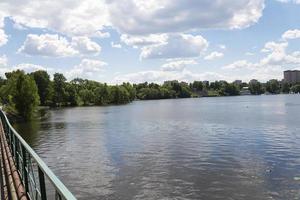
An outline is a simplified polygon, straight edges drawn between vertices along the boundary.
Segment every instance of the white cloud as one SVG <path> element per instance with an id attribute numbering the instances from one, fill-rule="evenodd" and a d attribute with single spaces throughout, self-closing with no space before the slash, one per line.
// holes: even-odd
<path id="1" fill-rule="evenodd" d="M 245 55 L 247 56 L 251 56 L 256 55 L 254 53 L 250 52 L 246 52 Z"/>
<path id="2" fill-rule="evenodd" d="M 95 42 L 91 41 L 92 40 L 85 36 L 81 36 L 77 37 L 72 37 L 72 41 L 71 46 L 76 50 L 82 54 L 95 54 L 95 55 L 99 54 L 101 50 L 101 46 L 99 45 Z"/>
<path id="3" fill-rule="evenodd" d="M 56 34 L 55 35 L 47 34 L 39 35 L 29 34 L 26 39 L 23 45 L 18 51 L 18 52 L 23 53 L 30 55 L 37 55 L 46 56 L 61 57 L 72 56 L 78 54 L 78 51 L 77 51 L 71 47 L 68 41 L 65 37 L 60 36 Z"/>
<path id="4" fill-rule="evenodd" d="M 282 38 L 286 40 L 291 39 L 295 39 L 300 38 L 300 31 L 299 29 L 295 29 L 293 30 L 289 30 L 285 32 L 282 36 Z"/>
<path id="5" fill-rule="evenodd" d="M 193 57 L 197 57 L 199 56 L 201 52 L 205 51 L 208 46 L 208 42 L 203 37 L 199 35 L 195 36 L 187 34 L 171 34 L 170 36 L 169 34 L 167 40 L 159 44 L 152 45 L 143 47 L 142 50 L 140 57 L 145 59 L 147 58 L 151 59 L 152 58 L 180 58 Z"/>
<path id="6" fill-rule="evenodd" d="M 208 55 L 203 58 L 206 60 L 214 60 L 220 58 L 221 58 L 225 55 L 224 54 L 220 52 L 215 51 L 213 52 L 212 52 Z"/>
<path id="7" fill-rule="evenodd" d="M 17 23 L 26 27 L 45 28 L 69 35 L 80 35 L 89 36 L 95 34 L 99 30 L 103 29 L 104 25 L 109 25 L 107 9 L 104 0 L 87 0 L 83 1 L 79 0 L 42 1 L 38 0 L 16 0 L 12 1 L 0 1 L 0 12 L 2 11 L 5 16 L 9 16 Z"/>
<path id="8" fill-rule="evenodd" d="M 108 34 L 99 32 L 108 26 L 112 26 L 123 33 L 134 34 L 168 33 L 181 32 L 198 29 L 224 29 L 245 28 L 257 22 L 261 16 L 264 6 L 264 0 L 239 0 L 219 1 L 201 0 L 179 1 L 166 0 L 162 1 L 154 0 L 87 0 L 83 1 L 79 0 L 42 1 L 38 0 L 16 0 L 12 1 L 0 1 L 0 22 L 2 16 L 8 16 L 12 19 L 19 25 L 24 27 L 43 28 L 55 31 L 70 36 L 91 36 L 108 37 Z"/>
<path id="9" fill-rule="evenodd" d="M 51 68 L 47 68 L 40 65 L 33 64 L 29 63 L 23 63 L 13 66 L 11 70 L 15 70 L 20 69 L 18 70 L 23 70 L 27 73 L 29 73 L 39 70 L 44 70 L 50 72 L 48 71 L 53 71 L 53 69 Z"/>
<path id="10" fill-rule="evenodd" d="M 8 62 L 7 56 L 6 55 L 2 55 L 1 57 L 0 55 L 0 69 L 2 67 L 6 67 Z"/>
<path id="11" fill-rule="evenodd" d="M 228 47 L 225 46 L 227 45 L 222 44 L 218 45 L 219 48 L 223 50 L 224 50 Z"/>
<path id="12" fill-rule="evenodd" d="M 145 36 L 138 36 L 134 35 L 122 34 L 120 38 L 121 38 L 121 41 L 130 46 L 136 47 L 136 48 L 138 47 L 150 45 L 159 44 L 165 43 L 168 38 L 168 35 L 166 34 L 152 34 Z"/>
<path id="13" fill-rule="evenodd" d="M 107 0 L 111 23 L 123 32 L 130 34 L 138 34 L 161 33 L 178 32 L 199 29 L 236 29 L 245 28 L 257 22 L 262 15 L 262 12 L 264 8 L 264 0 L 237 0 L 221 1 L 201 0 L 179 1 L 166 0 L 162 1 L 156 0 L 112 0 L 108 1 Z"/>
<path id="14" fill-rule="evenodd" d="M 300 4 L 300 0 L 276 0 L 283 3 L 291 3 Z"/>
<path id="15" fill-rule="evenodd" d="M 147 82 L 151 82 L 162 83 L 167 80 L 176 80 L 188 82 L 191 82 L 195 80 L 208 80 L 212 81 L 217 80 L 224 80 L 225 76 L 222 75 L 214 72 L 196 73 L 190 71 L 186 69 L 183 69 L 185 70 L 179 72 L 177 71 L 166 71 L 158 70 L 142 71 L 134 73 L 119 75 L 114 78 L 112 82 L 113 83 L 120 83 L 124 82 L 139 83 L 147 81 Z"/>
<path id="16" fill-rule="evenodd" d="M 162 71 L 183 71 L 186 67 L 188 65 L 193 65 L 198 63 L 194 60 L 174 60 L 176 61 L 171 61 L 162 65 L 161 67 Z"/>
<path id="17" fill-rule="evenodd" d="M 90 54 L 91 55 L 97 55 L 101 50 L 101 46 L 96 43 L 92 41 L 87 37 L 84 36 L 72 37 L 72 42 L 70 42 L 64 37 L 60 36 L 56 34 L 40 34 L 42 35 L 28 34 L 23 45 L 19 48 L 18 52 L 23 53 L 29 55 L 38 55 L 50 57 L 62 57 L 73 56 L 81 54 L 86 55 Z"/>
<path id="18" fill-rule="evenodd" d="M 66 72 L 66 76 L 70 79 L 79 77 L 82 78 L 89 78 L 94 77 L 100 74 L 96 74 L 99 73 L 103 71 L 105 66 L 107 65 L 107 63 L 100 60 L 88 59 L 83 59 L 80 64 L 73 67 L 70 71 Z"/>
<path id="19" fill-rule="evenodd" d="M 0 76 L 3 77 L 4 77 L 6 72 L 9 71 L 8 64 L 8 60 L 6 55 L 2 55 L 1 57 L 0 55 Z"/>
<path id="20" fill-rule="evenodd" d="M 261 52 L 264 52 L 268 54 L 257 62 L 250 62 L 246 60 L 239 60 L 232 63 L 221 68 L 225 70 L 224 73 L 228 72 L 231 77 L 235 76 L 240 77 L 239 79 L 249 80 L 253 78 L 263 81 L 266 81 L 273 78 L 282 79 L 282 73 L 285 69 L 298 67 L 300 63 L 300 52 L 296 51 L 289 54 L 285 52 L 289 44 L 286 42 L 267 42 Z"/>
<path id="21" fill-rule="evenodd" d="M 113 42 L 111 42 L 111 47 L 114 48 L 122 48 L 121 44 L 117 44 Z"/>
<path id="22" fill-rule="evenodd" d="M 95 31 L 97 32 L 92 35 L 93 37 L 102 38 L 109 38 L 110 37 L 110 33 L 109 32 L 97 31 Z"/>
<path id="23" fill-rule="evenodd" d="M 237 61 L 236 61 L 230 64 L 223 67 L 221 68 L 224 69 L 229 69 L 233 70 L 244 69 L 254 69 L 252 68 L 256 67 L 256 65 L 247 61 L 248 60 L 239 60 Z"/>
<path id="24" fill-rule="evenodd" d="M 6 44 L 8 40 L 8 36 L 5 34 L 4 30 L 0 28 L 0 47 Z"/>

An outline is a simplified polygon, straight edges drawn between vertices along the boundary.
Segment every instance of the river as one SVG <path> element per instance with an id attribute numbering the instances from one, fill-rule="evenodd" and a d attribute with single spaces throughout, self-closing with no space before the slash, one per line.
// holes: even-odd
<path id="1" fill-rule="evenodd" d="M 262 96 L 249 96 L 206 98 L 142 101 L 136 101 L 128 105 L 100 107 L 85 107 L 67 108 L 50 110 L 47 117 L 41 120 L 35 120 L 29 123 L 15 124 L 16 129 L 62 181 L 75 195 L 79 199 L 117 199 L 121 200 L 142 199 L 152 200 L 159 199 L 186 199 L 221 200 L 242 199 L 246 200 L 275 199 L 300 199 L 300 95 L 264 95 Z"/>

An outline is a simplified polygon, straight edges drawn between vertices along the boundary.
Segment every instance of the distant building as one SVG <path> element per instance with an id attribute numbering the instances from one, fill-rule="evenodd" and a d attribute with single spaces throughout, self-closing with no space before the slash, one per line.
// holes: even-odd
<path id="1" fill-rule="evenodd" d="M 233 83 L 237 85 L 241 85 L 242 84 L 242 80 L 235 80 Z"/>
<path id="2" fill-rule="evenodd" d="M 300 83 L 300 70 L 286 70 L 288 71 L 284 71 L 284 81 L 291 84 L 298 83 Z"/>
<path id="3" fill-rule="evenodd" d="M 254 79 L 252 79 L 252 81 L 251 79 L 249 83 L 251 84 L 258 83 L 258 80 Z"/>
<path id="4" fill-rule="evenodd" d="M 243 87 L 240 92 L 240 95 L 251 95 L 251 93 L 248 87 Z"/>

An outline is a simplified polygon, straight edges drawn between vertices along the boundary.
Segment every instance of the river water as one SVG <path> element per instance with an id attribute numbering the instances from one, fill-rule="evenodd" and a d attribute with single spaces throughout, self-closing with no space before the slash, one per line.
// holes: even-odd
<path id="1" fill-rule="evenodd" d="M 182 199 L 225 200 L 242 199 L 246 200 L 275 199 L 281 200 L 300 199 L 300 95 L 276 95 L 274 96 L 250 96 L 142 101 L 137 101 L 127 105 L 102 107 L 81 107 L 50 110 L 47 118 L 26 123 L 15 125 L 16 129 L 42 158 L 67 187 L 73 192 L 78 199 L 118 199 L 122 200 L 141 199 Z"/>

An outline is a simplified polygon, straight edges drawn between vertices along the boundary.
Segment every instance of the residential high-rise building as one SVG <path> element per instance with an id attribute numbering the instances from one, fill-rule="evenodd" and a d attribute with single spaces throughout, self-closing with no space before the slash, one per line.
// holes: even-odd
<path id="1" fill-rule="evenodd" d="M 298 83 L 300 83 L 300 70 L 286 70 L 288 71 L 284 71 L 284 81 L 291 84 Z"/>

